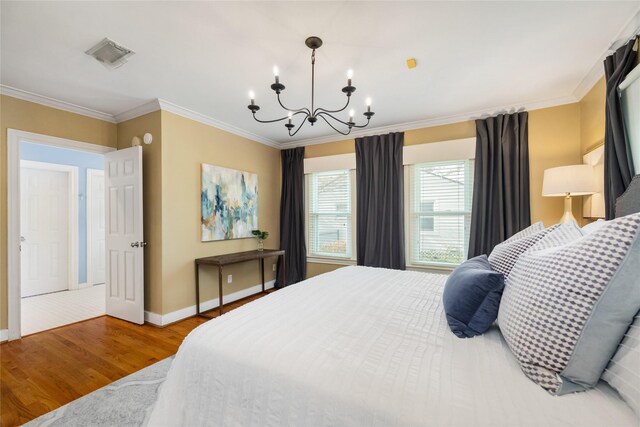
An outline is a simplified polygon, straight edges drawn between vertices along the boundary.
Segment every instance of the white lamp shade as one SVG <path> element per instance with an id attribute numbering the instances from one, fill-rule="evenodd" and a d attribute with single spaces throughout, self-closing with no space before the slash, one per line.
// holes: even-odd
<path id="1" fill-rule="evenodd" d="M 594 170 L 591 165 L 584 164 L 565 166 L 548 169 L 544 171 L 543 186 L 542 196 L 564 196 L 568 194 L 572 196 L 587 195 L 597 192 L 597 185 Z"/>

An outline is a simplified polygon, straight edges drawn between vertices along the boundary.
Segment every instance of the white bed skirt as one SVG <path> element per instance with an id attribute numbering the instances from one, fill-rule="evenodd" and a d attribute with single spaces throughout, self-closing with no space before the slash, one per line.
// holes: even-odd
<path id="1" fill-rule="evenodd" d="M 169 372 L 149 421 L 152 426 L 594 426 L 638 426 L 639 421 L 615 392 L 604 383 L 591 391 L 560 397 L 552 396 L 526 378 L 496 328 L 474 339 L 459 339 L 449 331 L 442 309 L 441 294 L 446 276 L 415 272 L 356 267 L 346 267 L 286 288 L 232 311 L 197 328 L 184 341 Z"/>

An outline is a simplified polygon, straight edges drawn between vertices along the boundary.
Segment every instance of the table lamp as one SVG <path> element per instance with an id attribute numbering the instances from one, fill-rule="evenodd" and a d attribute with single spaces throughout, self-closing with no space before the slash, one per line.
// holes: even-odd
<path id="1" fill-rule="evenodd" d="M 576 196 L 595 194 L 597 187 L 593 166 L 585 164 L 580 164 L 546 169 L 544 172 L 542 195 L 550 197 L 555 196 L 561 196 L 565 197 L 564 204 L 564 214 L 560 222 L 565 223 L 569 221 L 577 222 L 572 213 L 572 204 L 571 197 Z"/>

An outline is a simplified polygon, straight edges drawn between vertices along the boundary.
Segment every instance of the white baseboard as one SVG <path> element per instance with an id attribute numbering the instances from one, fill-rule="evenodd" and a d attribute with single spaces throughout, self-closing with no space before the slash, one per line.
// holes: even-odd
<path id="1" fill-rule="evenodd" d="M 8 329 L 3 329 L 1 330 L 0 331 L 0 342 L 8 341 Z"/>
<path id="2" fill-rule="evenodd" d="M 196 306 L 194 305 L 163 315 L 149 311 L 145 311 L 144 316 L 145 321 L 157 326 L 164 326 L 192 316 L 196 314 Z M 224 296 L 224 304 L 230 303 L 260 292 L 262 288 L 261 284 L 256 285 Z M 219 306 L 218 298 L 217 298 L 200 303 L 200 308 L 201 312 L 213 309 Z M 265 282 L 265 289 L 273 289 L 276 280 Z"/>

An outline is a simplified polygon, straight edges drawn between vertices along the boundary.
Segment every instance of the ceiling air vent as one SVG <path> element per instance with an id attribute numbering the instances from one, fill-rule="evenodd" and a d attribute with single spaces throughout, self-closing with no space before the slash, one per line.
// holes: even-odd
<path id="1" fill-rule="evenodd" d="M 127 62 L 127 58 L 134 54 L 135 52 L 118 44 L 107 38 L 106 38 L 85 52 L 87 54 L 93 57 L 109 69 L 114 69 L 118 68 Z"/>

